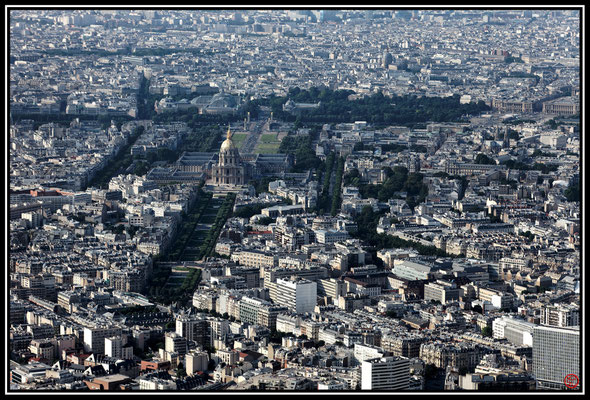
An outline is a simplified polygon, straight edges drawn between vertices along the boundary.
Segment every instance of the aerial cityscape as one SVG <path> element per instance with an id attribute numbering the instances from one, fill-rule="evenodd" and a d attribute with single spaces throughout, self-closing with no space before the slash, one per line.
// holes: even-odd
<path id="1" fill-rule="evenodd" d="M 583 6 L 564 8 L 321 8 L 213 9 L 185 8 L 27 8 L 5 7 L 7 31 L 6 79 L 7 253 L 5 328 L 7 353 L 5 395 L 26 392 L 249 392 L 253 391 L 455 393 L 477 392 L 584 393 L 582 231 L 581 127 Z"/>

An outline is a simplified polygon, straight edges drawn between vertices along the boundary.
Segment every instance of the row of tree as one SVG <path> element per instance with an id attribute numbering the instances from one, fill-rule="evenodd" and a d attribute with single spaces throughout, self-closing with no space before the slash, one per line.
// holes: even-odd
<path id="1" fill-rule="evenodd" d="M 194 232 L 195 228 L 203 216 L 209 205 L 213 194 L 200 191 L 199 193 L 199 197 L 194 206 L 183 219 L 177 234 L 172 248 L 165 257 L 170 261 L 179 261 L 190 239 Z"/>
<path id="2" fill-rule="evenodd" d="M 173 303 L 177 303 L 181 306 L 185 306 L 191 299 L 193 293 L 201 279 L 201 271 L 197 269 L 191 269 L 191 270 L 184 279 L 181 285 L 177 286 L 165 285 L 149 286 L 148 293 L 150 300 L 157 303 L 169 305 Z M 168 268 L 167 275 L 170 275 L 170 268 Z M 167 268 L 162 268 L 162 275 L 164 275 L 164 270 Z"/>
<path id="3" fill-rule="evenodd" d="M 184 305 L 191 300 L 193 294 L 196 289 L 199 282 L 201 278 L 201 269 L 192 268 L 189 273 L 184 279 L 181 285 L 177 288 L 175 288 L 173 296 L 176 302 L 180 301 Z"/>
<path id="4" fill-rule="evenodd" d="M 545 163 L 536 162 L 532 165 L 524 163 L 519 161 L 513 160 L 508 160 L 501 163 L 501 164 L 505 165 L 510 169 L 515 169 L 524 171 L 531 170 L 536 170 L 540 171 L 544 174 L 548 174 L 548 173 L 557 171 L 559 165 L 555 164 Z"/>
<path id="5" fill-rule="evenodd" d="M 93 177 L 93 179 L 88 182 L 87 187 L 100 187 L 102 188 L 107 187 L 112 177 L 122 172 L 133 162 L 133 158 L 130 153 L 130 149 L 139 137 L 144 131 L 144 126 L 138 126 L 133 131 L 128 140 L 127 144 L 121 147 L 117 153 L 107 164 L 104 168 Z"/>
<path id="6" fill-rule="evenodd" d="M 571 184 L 565 189 L 564 194 L 568 202 L 577 202 L 581 201 L 581 197 L 580 186 L 579 181 L 574 184 Z"/>
<path id="7" fill-rule="evenodd" d="M 294 135 L 290 135 L 283 138 L 279 147 L 279 153 L 288 154 L 293 154 L 295 158 L 294 168 L 292 168 L 293 172 L 303 172 L 307 170 L 317 168 L 321 161 L 316 155 L 314 149 L 312 136 L 308 135 L 300 136 Z"/>
<path id="8" fill-rule="evenodd" d="M 357 186 L 362 197 L 365 198 L 375 198 L 382 202 L 385 202 L 393 198 L 400 198 L 399 192 L 406 192 L 406 203 L 412 208 L 424 201 L 428 193 L 428 186 L 423 183 L 423 175 L 419 173 L 409 173 L 407 168 L 402 166 L 397 166 L 393 168 L 387 167 L 383 169 L 386 177 L 385 181 L 380 184 L 363 184 L 358 170 L 354 169 L 347 173 L 344 180 L 345 185 Z"/>
<path id="9" fill-rule="evenodd" d="M 333 168 L 334 168 L 335 154 L 333 153 L 329 153 L 324 162 L 324 166 L 322 173 L 322 186 L 321 193 L 317 201 L 316 209 L 318 214 L 322 215 L 328 211 L 329 207 L 330 190 Z"/>
<path id="10" fill-rule="evenodd" d="M 226 197 L 217 214 L 213 226 L 209 230 L 200 248 L 199 259 L 203 259 L 209 256 L 213 251 L 220 233 L 226 221 L 231 215 L 236 197 L 236 193 L 229 193 Z"/>
<path id="11" fill-rule="evenodd" d="M 283 97 L 270 97 L 267 102 L 277 118 L 292 122 L 297 118 L 306 123 L 348 123 L 360 120 L 364 120 L 377 126 L 398 125 L 412 126 L 429 122 L 457 122 L 465 120 L 465 115 L 477 115 L 491 108 L 482 101 L 476 103 L 461 104 L 459 94 L 448 97 L 420 97 L 413 95 L 396 96 L 388 97 L 379 92 L 356 100 L 350 100 L 350 96 L 355 92 L 348 90 L 338 90 L 334 91 L 325 87 L 314 87 L 304 91 L 296 87 L 289 90 L 288 94 Z M 282 110 L 282 106 L 289 100 L 296 102 L 315 103 L 320 102 L 320 107 L 302 112 L 298 117 Z"/>
<path id="12" fill-rule="evenodd" d="M 54 123 L 62 125 L 69 126 L 74 119 L 78 119 L 81 121 L 96 121 L 101 125 L 102 129 L 106 129 L 111 125 L 111 121 L 114 121 L 116 126 L 120 129 L 121 125 L 126 122 L 133 120 L 133 117 L 128 115 L 114 114 L 100 114 L 96 115 L 76 114 L 65 114 L 65 106 L 61 113 L 10 113 L 10 119 L 11 123 L 17 123 L 24 120 L 33 120 L 33 130 L 38 129 L 41 125 L 49 123 Z"/>
<path id="13" fill-rule="evenodd" d="M 263 204 L 248 204 L 250 205 L 243 206 L 241 207 L 233 213 L 233 217 L 244 218 L 248 218 L 248 219 L 255 215 L 260 214 L 260 213 L 263 208 L 267 207 L 267 205 Z"/>
<path id="14" fill-rule="evenodd" d="M 331 209 L 330 211 L 332 216 L 334 216 L 339 212 L 342 200 L 341 194 L 342 180 L 343 180 L 344 164 L 345 161 L 343 157 L 339 157 L 336 167 L 334 185 L 333 184 L 332 196 Z"/>

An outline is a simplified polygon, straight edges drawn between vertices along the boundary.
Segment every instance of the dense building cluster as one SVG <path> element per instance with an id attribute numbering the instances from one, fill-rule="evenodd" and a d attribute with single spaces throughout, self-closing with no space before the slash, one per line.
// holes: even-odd
<path id="1" fill-rule="evenodd" d="M 581 225 L 580 136 L 580 11 L 575 9 L 471 10 L 313 10 L 10 9 L 9 278 L 8 330 L 11 390 L 144 391 L 288 390 L 487 391 L 579 390 L 580 366 Z M 432 112 L 425 122 L 388 124 L 390 116 L 334 121 L 333 94 L 347 93 L 342 101 L 359 107 L 380 95 L 385 103 L 417 98 L 415 113 Z M 481 108 L 457 119 L 429 99 L 442 99 Z"/>

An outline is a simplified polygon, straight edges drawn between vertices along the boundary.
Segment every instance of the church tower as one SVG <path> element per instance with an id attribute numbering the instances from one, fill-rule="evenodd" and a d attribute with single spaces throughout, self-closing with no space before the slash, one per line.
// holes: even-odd
<path id="1" fill-rule="evenodd" d="M 227 136 L 220 148 L 218 165 L 212 167 L 212 183 L 216 185 L 233 186 L 245 185 L 244 168 L 241 163 L 239 152 L 231 138 L 232 134 L 228 125 Z"/>

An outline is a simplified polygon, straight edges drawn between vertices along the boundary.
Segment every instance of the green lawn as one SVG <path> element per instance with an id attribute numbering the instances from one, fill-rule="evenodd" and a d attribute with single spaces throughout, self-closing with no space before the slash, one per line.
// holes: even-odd
<path id="1" fill-rule="evenodd" d="M 234 133 L 232 136 L 232 140 L 237 148 L 240 149 L 242 145 L 246 138 L 247 138 L 248 134 L 244 133 Z"/>
<path id="2" fill-rule="evenodd" d="M 260 138 L 258 143 L 273 143 L 278 141 L 277 138 L 277 134 L 273 134 L 275 133 L 271 134 L 262 134 Z"/>
<path id="3" fill-rule="evenodd" d="M 274 154 L 278 153 L 280 144 L 281 143 L 277 142 L 275 143 L 259 143 L 255 149 L 254 153 L 269 154 Z"/>
<path id="4" fill-rule="evenodd" d="M 254 151 L 255 153 L 270 154 L 278 153 L 281 141 L 277 137 L 277 133 L 272 133 L 270 134 L 262 134 L 260 137 L 256 147 Z"/>

